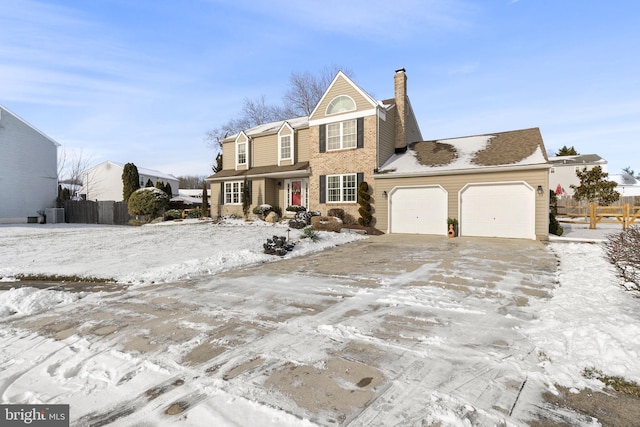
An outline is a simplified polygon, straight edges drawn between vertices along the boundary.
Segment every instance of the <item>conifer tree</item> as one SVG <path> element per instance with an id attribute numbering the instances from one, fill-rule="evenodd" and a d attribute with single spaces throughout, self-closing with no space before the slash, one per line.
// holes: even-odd
<path id="1" fill-rule="evenodd" d="M 131 194 L 136 190 L 140 188 L 139 178 L 139 174 L 136 166 L 132 163 L 128 163 L 124 166 L 122 175 L 123 185 L 123 201 L 127 202 Z"/>
<path id="2" fill-rule="evenodd" d="M 575 191 L 573 196 L 577 201 L 586 200 L 590 203 L 598 203 L 599 205 L 608 206 L 620 198 L 620 193 L 615 190 L 617 183 L 613 181 L 606 180 L 608 173 L 602 171 L 601 166 L 596 166 L 588 171 L 586 167 L 581 171 L 576 171 L 576 174 L 580 181 L 580 186 L 573 185 L 569 186 Z"/>
<path id="3" fill-rule="evenodd" d="M 209 211 L 208 194 L 206 181 L 204 184 L 203 182 L 202 199 L 202 206 L 203 216 L 211 216 L 209 215 Z"/>

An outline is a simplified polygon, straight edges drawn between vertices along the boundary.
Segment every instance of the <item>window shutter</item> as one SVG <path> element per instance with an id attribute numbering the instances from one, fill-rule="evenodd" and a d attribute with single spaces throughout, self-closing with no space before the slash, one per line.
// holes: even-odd
<path id="1" fill-rule="evenodd" d="M 326 175 L 320 175 L 320 192 L 319 196 L 320 200 L 320 203 L 326 203 Z"/>
<path id="2" fill-rule="evenodd" d="M 326 124 L 325 126 L 324 124 L 319 126 L 319 152 L 322 153 L 326 152 Z"/>
<path id="3" fill-rule="evenodd" d="M 359 189 L 360 184 L 364 181 L 364 173 L 362 172 L 358 172 L 357 175 L 357 188 Z"/>
<path id="4" fill-rule="evenodd" d="M 249 204 L 251 205 L 253 204 L 252 195 L 253 191 L 252 190 L 252 180 L 247 180 L 248 191 L 249 199 Z"/>
<path id="5" fill-rule="evenodd" d="M 225 184 L 226 183 L 222 182 L 220 184 L 220 198 L 219 196 L 220 203 L 218 204 L 223 205 L 224 205 L 225 201 L 225 196 L 224 192 L 225 188 Z"/>
<path id="6" fill-rule="evenodd" d="M 361 117 L 357 119 L 357 148 L 363 148 L 364 146 L 364 119 L 365 118 Z"/>

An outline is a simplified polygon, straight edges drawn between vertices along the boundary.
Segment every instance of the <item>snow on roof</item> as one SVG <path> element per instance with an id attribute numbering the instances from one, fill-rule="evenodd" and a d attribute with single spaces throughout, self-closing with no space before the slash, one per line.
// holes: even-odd
<path id="1" fill-rule="evenodd" d="M 549 162 L 557 164 L 560 163 L 566 164 L 589 163 L 607 163 L 607 161 L 600 156 L 596 154 L 586 154 L 582 155 L 556 156 L 549 157 Z"/>
<path id="2" fill-rule="evenodd" d="M 178 195 L 180 196 L 173 197 L 169 200 L 172 202 L 182 202 L 185 204 L 191 205 L 198 204 L 202 204 L 203 202 L 202 198 L 198 198 L 190 196 L 184 195 Z"/>
<path id="3" fill-rule="evenodd" d="M 634 177 L 631 175 L 627 173 L 622 173 L 624 174 L 617 174 L 609 175 L 609 180 L 615 182 L 619 185 L 634 185 L 640 186 L 640 182 Z"/>
<path id="4" fill-rule="evenodd" d="M 163 178 L 165 179 L 178 180 L 178 178 L 173 175 L 169 174 L 156 170 L 144 168 L 136 166 L 138 171 L 139 175 L 143 175 L 149 177 Z M 125 164 L 115 162 L 111 162 L 124 169 Z"/>
<path id="5" fill-rule="evenodd" d="M 469 170 L 492 167 L 542 165 L 547 163 L 541 138 L 538 128 L 522 130 L 431 141 L 423 141 L 412 144 L 405 153 L 395 154 L 379 169 L 379 173 L 392 174 L 413 174 L 462 170 Z"/>
<path id="6" fill-rule="evenodd" d="M 289 124 L 292 128 L 297 129 L 307 127 L 309 122 L 308 118 L 309 117 L 305 116 L 296 118 L 278 121 L 262 124 L 243 131 L 248 136 L 255 136 L 263 134 L 276 133 L 283 126 L 285 122 Z M 226 137 L 223 141 L 230 141 L 235 140 L 239 133 Z"/>

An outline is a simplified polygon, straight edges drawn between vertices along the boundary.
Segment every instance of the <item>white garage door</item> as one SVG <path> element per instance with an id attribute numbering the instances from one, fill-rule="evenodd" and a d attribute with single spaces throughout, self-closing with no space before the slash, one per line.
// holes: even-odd
<path id="1" fill-rule="evenodd" d="M 515 183 L 499 183 L 469 184 L 460 191 L 460 236 L 476 236 L 535 239 L 535 192 L 533 188 L 522 182 Z"/>
<path id="2" fill-rule="evenodd" d="M 441 186 L 430 186 L 426 187 L 396 187 L 389 194 L 390 204 L 390 233 L 426 234 L 447 235 L 447 193 Z"/>

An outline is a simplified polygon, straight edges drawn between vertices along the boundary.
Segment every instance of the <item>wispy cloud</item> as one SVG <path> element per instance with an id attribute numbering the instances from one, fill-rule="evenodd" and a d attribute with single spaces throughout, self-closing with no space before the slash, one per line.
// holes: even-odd
<path id="1" fill-rule="evenodd" d="M 409 39 L 417 34 L 458 30 L 469 26 L 469 15 L 475 8 L 468 3 L 458 0 L 396 0 L 391 2 L 384 0 L 326 0 L 322 2 L 316 2 L 289 0 L 276 0 L 266 3 L 243 0 L 233 2 L 236 6 L 250 9 L 254 14 L 257 9 L 263 14 L 272 16 L 274 20 L 285 20 L 292 26 L 345 35 L 362 39 L 383 41 Z M 230 3 L 226 0 L 211 0 L 217 3 Z"/>

